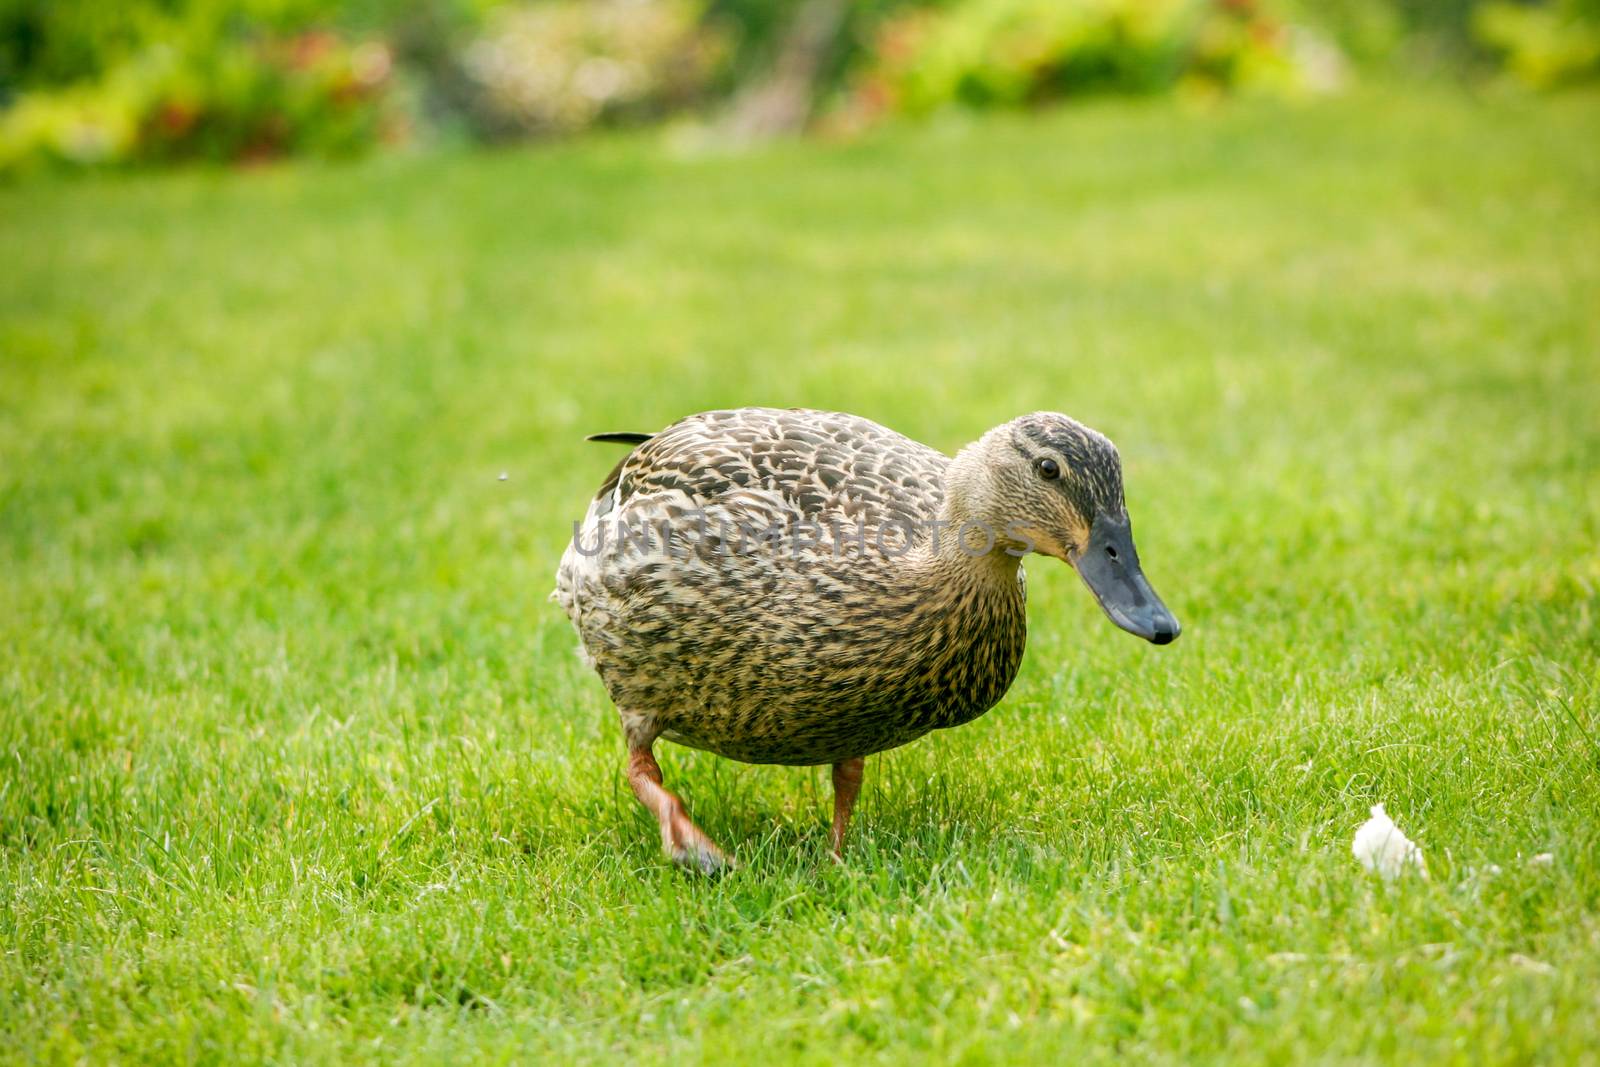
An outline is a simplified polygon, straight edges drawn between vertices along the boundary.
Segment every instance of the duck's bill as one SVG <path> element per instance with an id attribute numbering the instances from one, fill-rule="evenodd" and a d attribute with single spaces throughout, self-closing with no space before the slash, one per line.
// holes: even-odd
<path id="1" fill-rule="evenodd" d="M 1093 524 L 1087 547 L 1071 562 L 1110 620 L 1121 628 L 1158 645 L 1170 644 L 1182 632 L 1179 623 L 1156 594 L 1142 572 L 1127 518 L 1101 515 Z"/>

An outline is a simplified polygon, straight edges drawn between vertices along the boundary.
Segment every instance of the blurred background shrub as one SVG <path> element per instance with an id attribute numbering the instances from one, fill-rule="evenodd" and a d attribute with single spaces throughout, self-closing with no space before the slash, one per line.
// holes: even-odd
<path id="1" fill-rule="evenodd" d="M 460 59 L 471 91 L 467 99 L 472 128 L 488 138 L 501 138 L 575 132 L 604 120 L 655 118 L 697 103 L 702 97 L 725 54 L 723 35 L 702 21 L 703 9 L 689 0 L 545 0 L 539 3 L 505 6 L 491 13 L 483 30 L 467 43 Z"/>
<path id="2" fill-rule="evenodd" d="M 316 4 L 201 2 L 172 5 L 146 0 L 107 5 L 73 0 L 40 4 L 12 2 L 5 16 L 4 89 L 8 105 L 0 124 L 0 170 L 194 159 L 252 161 L 293 154 L 344 155 L 405 136 L 405 117 L 392 92 L 393 65 L 391 48 L 380 39 L 355 40 L 320 20 Z"/>
<path id="3" fill-rule="evenodd" d="M 1308 88 L 1332 88 L 1339 80 L 1342 65 L 1338 51 L 1304 28 L 1292 26 L 1251 0 L 969 0 L 940 9 L 912 9 L 885 22 L 861 90 L 876 106 L 915 115 L 953 104 L 975 107 L 1027 106 L 1093 93 L 1152 94 L 1181 90 L 1210 93 L 1232 90 L 1287 92 Z"/>
<path id="4" fill-rule="evenodd" d="M 351 0 L 0 0 L 0 172 L 193 160 L 247 162 L 295 154 L 338 156 L 423 138 L 499 140 L 567 135 L 601 124 L 648 121 L 679 114 L 736 116 L 720 124 L 738 136 L 791 131 L 824 114 L 846 128 L 886 115 L 918 115 L 948 107 L 1025 107 L 1095 94 L 1289 94 L 1329 89 L 1351 78 L 1500 77 L 1536 89 L 1558 88 L 1600 74 L 1600 0 L 1140 0 Z"/>
<path id="5" fill-rule="evenodd" d="M 1561 0 L 1541 5 L 1516 4 L 1503 0 L 1491 0 L 1476 9 L 1473 24 L 1479 40 L 1503 57 L 1506 70 L 1513 77 L 1534 88 L 1548 89 L 1595 78 L 1600 72 L 1600 0 Z"/>

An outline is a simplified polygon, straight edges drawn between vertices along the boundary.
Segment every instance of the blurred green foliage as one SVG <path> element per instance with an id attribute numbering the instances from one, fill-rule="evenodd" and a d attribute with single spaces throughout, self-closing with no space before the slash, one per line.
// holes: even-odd
<path id="1" fill-rule="evenodd" d="M 393 56 L 381 30 L 404 5 L 388 0 L 344 6 L 324 0 L 138 0 L 110 5 L 89 0 L 0 0 L 0 90 L 10 105 L 0 120 L 0 172 L 127 162 L 161 162 L 181 159 L 252 160 L 291 154 L 343 155 L 404 134 L 404 117 L 393 96 Z"/>
<path id="2" fill-rule="evenodd" d="M 1505 56 L 1506 71 L 1520 81 L 1537 88 L 1549 88 L 1592 79 L 1600 74 L 1600 0 L 1556 0 L 1548 4 L 1533 6 L 1490 0 L 1476 10 L 1474 27 L 1480 41 Z"/>
<path id="3" fill-rule="evenodd" d="M 23 89 L 77 85 L 102 79 L 126 63 L 134 61 L 156 44 L 180 49 L 210 47 L 228 38 L 244 35 L 291 35 L 313 28 L 327 27 L 351 21 L 351 14 L 371 16 L 380 5 L 391 15 L 405 6 L 392 0 L 366 0 L 350 6 L 326 0 L 117 0 L 0 0 L 0 92 L 11 97 Z"/>
<path id="4" fill-rule="evenodd" d="M 0 170 L 31 170 L 56 164 L 89 165 L 128 161 L 155 162 L 185 159 L 258 160 L 293 154 L 339 155 L 353 153 L 401 131 L 401 119 L 386 95 L 393 65 L 389 48 L 378 42 L 352 44 L 326 31 L 306 31 L 293 36 L 194 36 L 147 48 L 94 82 L 22 96 L 0 122 Z"/>
<path id="5" fill-rule="evenodd" d="M 249 160 L 287 154 L 347 155 L 424 130 L 485 140 L 570 133 L 596 124 L 657 118 L 727 96 L 771 71 L 802 5 L 784 0 L 177 0 L 0 0 L 0 171 L 192 159 Z M 811 93 L 846 128 L 885 112 L 919 113 L 945 106 L 1020 106 L 1093 92 L 1291 92 L 1335 84 L 1346 70 L 1503 69 L 1514 80 L 1542 90 L 1591 77 L 1600 69 L 1600 2 L 1593 0 L 1347 0 L 1331 5 L 1305 0 L 854 0 L 816 74 Z"/>
<path id="6" fill-rule="evenodd" d="M 1319 46 L 1254 0 L 968 0 L 940 11 L 915 10 L 883 27 L 875 64 L 862 86 L 873 105 L 918 114 L 952 103 L 978 107 L 1021 106 L 1093 92 L 1148 94 L 1178 89 L 1211 92 L 1234 89 L 1282 92 L 1307 87 L 1330 87 L 1339 78 L 1340 64 L 1332 46 Z"/>
<path id="7" fill-rule="evenodd" d="M 1443 56 L 1464 59 L 1471 53 L 1473 39 L 1470 30 L 1472 15 L 1480 0 L 1390 0 L 1404 35 L 1423 48 Z M 1336 8 L 1342 5 L 1335 3 L 1327 6 Z"/>

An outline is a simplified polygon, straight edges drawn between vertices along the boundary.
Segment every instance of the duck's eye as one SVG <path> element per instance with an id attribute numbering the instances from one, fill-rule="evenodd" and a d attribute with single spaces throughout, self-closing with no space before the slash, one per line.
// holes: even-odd
<path id="1" fill-rule="evenodd" d="M 1118 558 L 1118 554 L 1116 550 L 1113 546 L 1107 545 L 1105 549 L 1107 556 L 1115 561 Z"/>
<path id="2" fill-rule="evenodd" d="M 1038 469 L 1040 476 L 1047 480 L 1054 480 L 1060 477 L 1060 469 L 1058 464 L 1053 459 L 1045 458 L 1038 461 Z"/>

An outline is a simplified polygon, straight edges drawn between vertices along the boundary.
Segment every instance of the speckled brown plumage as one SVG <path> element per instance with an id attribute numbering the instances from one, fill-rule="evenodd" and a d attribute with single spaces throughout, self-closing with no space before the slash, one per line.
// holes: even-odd
<path id="1" fill-rule="evenodd" d="M 822 764 L 867 755 L 970 720 L 1003 697 L 1019 666 L 1025 638 L 1024 596 L 1016 557 L 965 568 L 947 559 L 947 567 L 917 551 L 897 558 L 878 552 L 876 535 L 867 533 L 865 552 L 853 534 L 887 524 L 919 524 L 939 516 L 948 457 L 867 420 L 844 414 L 759 409 L 693 415 L 643 443 L 618 466 L 617 477 L 591 508 L 596 519 L 648 526 L 666 520 L 682 542 L 679 559 L 670 559 L 657 535 L 649 553 L 612 535 L 606 553 L 586 560 L 570 548 L 561 572 L 562 602 L 614 701 L 627 716 L 649 716 L 664 737 L 750 763 Z M 818 550 L 791 552 L 792 539 L 743 551 L 720 543 L 719 531 L 793 529 L 806 519 L 829 535 L 836 520 L 845 537 Z M 892 552 L 900 543 L 901 525 L 890 525 L 883 539 Z M 707 537 L 699 540 L 698 509 L 705 512 Z"/>
<path id="2" fill-rule="evenodd" d="M 997 428 L 953 459 L 867 419 L 833 412 L 749 408 L 694 414 L 641 441 L 607 477 L 561 562 L 555 594 L 579 633 L 583 650 L 619 709 L 631 751 L 646 753 L 657 736 L 751 763 L 839 764 L 859 782 L 859 758 L 971 720 L 1001 700 L 1018 671 L 1027 632 L 1021 556 L 1029 549 L 1063 557 L 1081 549 L 1094 514 L 1122 511 L 1120 465 L 1109 441 L 1065 416 L 1040 412 Z M 670 851 L 675 798 L 661 791 L 653 760 L 629 777 L 643 802 L 657 810 Z M 956 535 L 965 523 L 981 523 L 999 535 L 986 552 L 978 530 L 963 548 Z M 1053 484 L 1039 480 L 1042 456 L 1065 469 Z"/>

